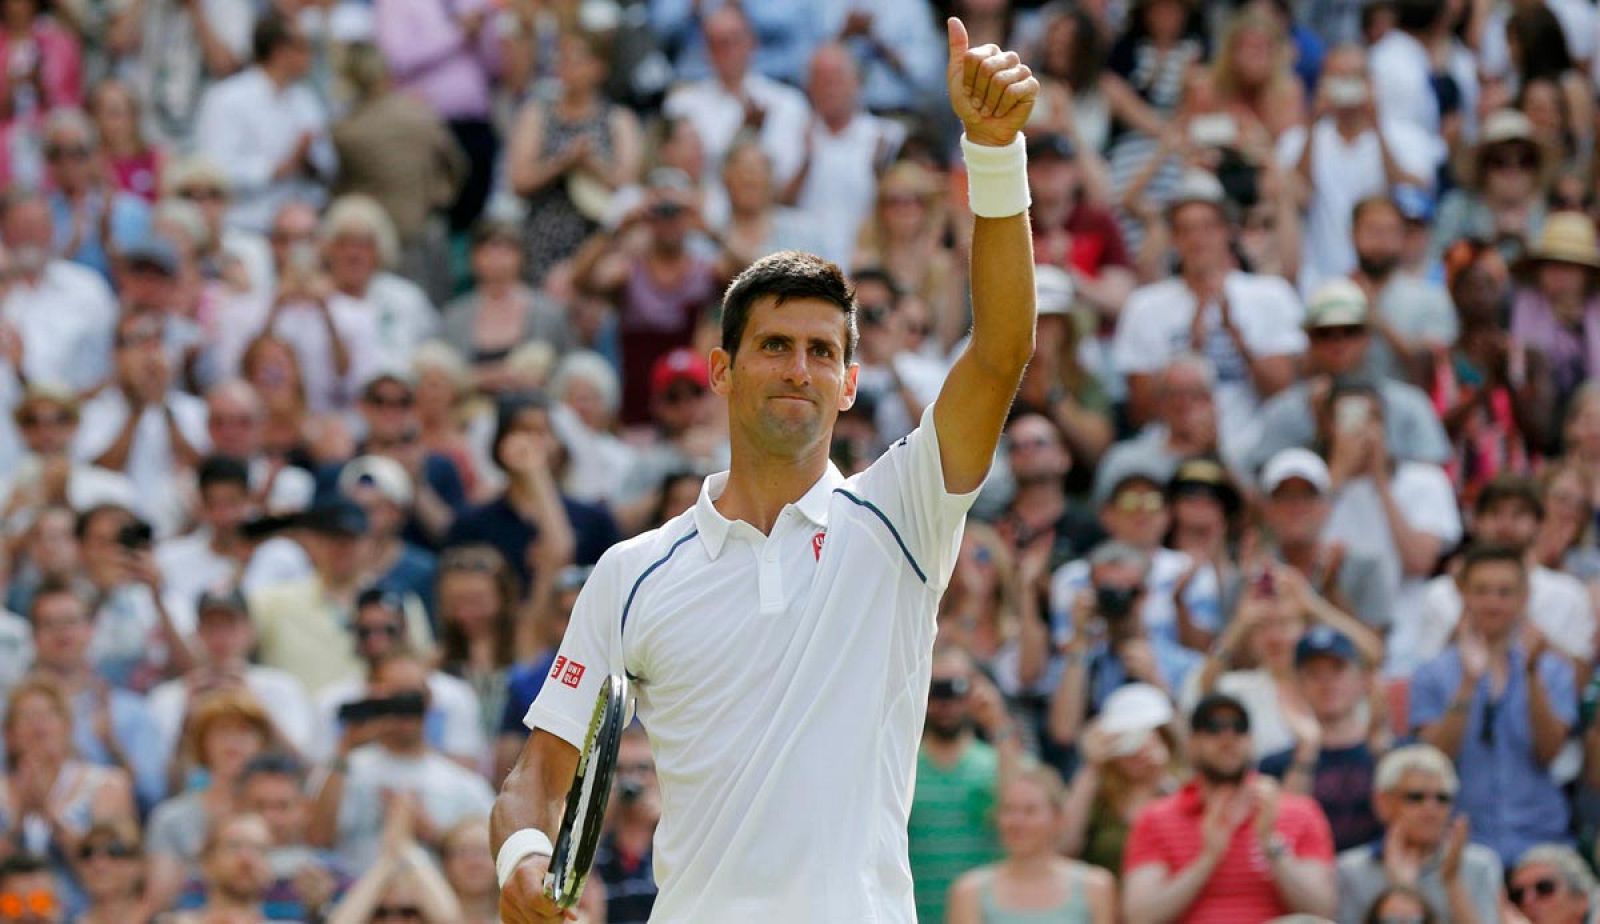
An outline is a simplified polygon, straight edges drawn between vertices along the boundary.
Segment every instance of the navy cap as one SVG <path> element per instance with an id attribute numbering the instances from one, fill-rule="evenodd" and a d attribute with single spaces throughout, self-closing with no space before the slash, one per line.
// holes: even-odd
<path id="1" fill-rule="evenodd" d="M 313 532 L 347 536 L 362 536 L 368 531 L 368 518 L 363 508 L 343 498 L 319 504 L 299 516 L 298 525 Z"/>
<path id="2" fill-rule="evenodd" d="M 1070 139 L 1063 135 L 1055 133 L 1046 133 L 1028 138 L 1026 146 L 1027 158 L 1031 161 L 1051 157 L 1067 160 L 1075 160 L 1076 150 Z"/>
<path id="3" fill-rule="evenodd" d="M 1352 640 L 1346 635 L 1327 625 L 1316 625 L 1307 631 L 1298 642 L 1295 649 L 1294 662 L 1297 667 L 1317 657 L 1333 657 L 1349 663 L 1359 663 L 1361 658 Z"/>
<path id="4" fill-rule="evenodd" d="M 123 249 L 121 256 L 124 262 L 128 267 L 139 266 L 153 268 L 167 276 L 174 277 L 178 274 L 180 259 L 177 249 L 163 237 L 151 235 Z"/>
<path id="5" fill-rule="evenodd" d="M 1226 693 L 1214 692 L 1201 697 L 1190 715 L 1190 728 L 1196 728 L 1206 724 L 1213 714 L 1223 711 L 1232 711 L 1242 716 L 1247 731 L 1250 724 L 1250 713 L 1242 701 Z"/>

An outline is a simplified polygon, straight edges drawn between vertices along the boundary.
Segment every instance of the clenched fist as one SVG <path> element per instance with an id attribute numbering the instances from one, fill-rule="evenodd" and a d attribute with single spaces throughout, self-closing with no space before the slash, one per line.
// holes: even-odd
<path id="1" fill-rule="evenodd" d="M 947 82 L 953 110 L 963 123 L 968 139 L 974 143 L 996 146 L 1009 144 L 1028 119 L 1040 90 L 1039 82 L 1015 52 L 1004 51 L 992 43 L 969 49 L 966 28 L 958 18 L 952 17 L 947 22 L 949 52 Z"/>

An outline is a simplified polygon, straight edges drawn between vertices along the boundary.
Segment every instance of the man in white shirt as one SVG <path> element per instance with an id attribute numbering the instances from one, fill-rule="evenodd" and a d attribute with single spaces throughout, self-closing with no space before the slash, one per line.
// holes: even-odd
<path id="1" fill-rule="evenodd" d="M 1294 382 L 1296 357 L 1306 349 L 1307 340 L 1300 326 L 1303 309 L 1294 289 L 1281 278 L 1255 275 L 1240 270 L 1229 245 L 1230 216 L 1221 184 L 1210 174 L 1196 170 L 1186 175 L 1168 206 L 1168 219 L 1181 268 L 1179 276 L 1135 289 L 1121 311 L 1112 348 L 1113 364 L 1127 378 L 1130 418 L 1141 425 L 1156 416 L 1157 378 L 1173 357 L 1184 352 L 1202 352 L 1216 369 L 1215 395 L 1222 447 L 1249 445 L 1256 430 L 1255 414 L 1261 403 Z"/>
<path id="2" fill-rule="evenodd" d="M 18 463 L 0 468 L 0 515 L 8 532 L 19 533 L 28 528 L 41 510 L 49 505 L 63 505 L 80 512 L 102 502 L 137 508 L 138 494 L 129 480 L 120 473 L 74 461 L 69 455 L 79 422 L 78 403 L 69 395 L 34 385 L 23 394 L 12 416 L 21 436 Z"/>
<path id="3" fill-rule="evenodd" d="M 1379 121 L 1368 78 L 1366 53 L 1358 46 L 1342 46 L 1329 53 L 1323 64 L 1317 99 L 1318 112 L 1326 113 L 1309 127 L 1293 126 L 1279 138 L 1275 156 L 1282 167 L 1295 170 L 1305 179 L 1308 196 L 1299 287 L 1307 295 L 1328 278 L 1347 275 L 1356 265 L 1356 254 L 1351 243 L 1351 212 L 1356 203 L 1368 197 L 1384 194 L 1399 184 L 1428 187 L 1444 151 L 1437 141 L 1407 122 L 1391 118 Z"/>
<path id="4" fill-rule="evenodd" d="M 204 401 L 174 388 L 171 360 L 165 346 L 165 318 L 151 312 L 127 314 L 117 321 L 115 346 L 116 380 L 83 406 L 80 426 L 73 452 L 76 459 L 127 475 L 139 493 L 140 507 L 161 537 L 174 534 L 182 522 L 186 509 L 181 480 L 209 448 Z"/>
<path id="5" fill-rule="evenodd" d="M 53 257 L 53 225 L 47 201 L 34 193 L 19 190 L 0 200 L 0 234 L 8 254 L 13 277 L 0 304 L 0 319 L 16 330 L 22 341 L 22 374 L 27 381 L 63 386 L 81 393 L 103 384 L 108 374 L 112 330 L 117 314 L 116 299 L 103 277 L 92 269 Z"/>
<path id="6" fill-rule="evenodd" d="M 1439 100 L 1431 81 L 1433 66 L 1427 45 L 1438 19 L 1445 14 L 1446 5 L 1435 0 L 1398 0 L 1394 5 L 1395 25 L 1371 48 L 1370 67 L 1373 94 L 1378 103 L 1382 119 L 1407 123 L 1430 138 L 1438 138 L 1442 119 Z"/>
<path id="7" fill-rule="evenodd" d="M 752 71 L 750 61 L 756 45 L 748 20 L 737 4 L 727 3 L 708 15 L 703 23 L 714 76 L 675 88 L 665 100 L 664 113 L 671 118 L 687 118 L 703 142 L 707 164 L 719 165 L 739 131 L 747 129 L 756 133 L 773 166 L 773 177 L 780 188 L 794 178 L 805 152 L 805 135 L 812 116 L 803 93 Z"/>
<path id="8" fill-rule="evenodd" d="M 247 465 L 252 502 L 266 515 L 280 515 L 298 512 L 310 506 L 315 490 L 315 483 L 310 471 L 269 458 L 261 450 L 266 419 L 265 411 L 253 386 L 242 380 L 228 380 L 212 387 L 206 391 L 207 429 L 214 453 L 240 460 Z"/>
<path id="9" fill-rule="evenodd" d="M 1545 512 L 1538 485 L 1528 478 L 1504 475 L 1485 485 L 1475 502 L 1472 529 L 1474 541 L 1505 546 L 1528 554 L 1529 593 L 1528 617 L 1555 649 L 1585 664 L 1593 654 L 1595 616 L 1587 589 L 1575 576 L 1540 566 L 1531 555 L 1531 547 Z M 1397 624 L 1389 642 L 1390 660 L 1397 670 L 1418 666 L 1436 656 L 1448 645 L 1460 619 L 1462 603 L 1455 576 L 1442 575 L 1427 583 L 1421 611 L 1397 613 Z"/>
<path id="10" fill-rule="evenodd" d="M 857 65 L 842 45 L 831 42 L 820 47 L 812 57 L 807 88 L 808 99 L 816 116 L 805 133 L 804 158 L 796 182 L 794 204 L 827 239 L 822 256 L 846 266 L 854 254 L 857 232 L 875 204 L 877 175 L 895 157 L 906 134 L 903 125 L 869 114 L 860 107 L 860 83 Z"/>
<path id="11" fill-rule="evenodd" d="M 162 541 L 155 547 L 155 563 L 161 571 L 168 609 L 185 625 L 193 625 L 196 601 L 205 590 L 236 587 L 250 550 L 239 529 L 252 512 L 247 470 L 242 460 L 221 456 L 209 456 L 196 466 L 198 503 L 194 511 L 199 525 L 191 533 Z"/>
<path id="12" fill-rule="evenodd" d="M 327 131 L 327 116 L 315 92 L 300 83 L 312 66 L 312 44 L 294 20 L 271 10 L 257 22 L 253 36 L 254 66 L 209 88 L 201 100 L 196 122 L 196 140 L 200 152 L 221 166 L 229 178 L 234 202 L 228 222 L 251 230 L 264 231 L 281 204 L 296 197 L 320 202 L 336 168 L 336 155 Z"/>
<path id="13" fill-rule="evenodd" d="M 545 684 L 525 720 L 532 733 L 494 811 L 491 834 L 502 885 L 500 914 L 508 924 L 561 921 L 565 916 L 542 892 L 560 800 L 571 783 L 597 694 L 609 674 L 630 675 L 659 769 L 663 807 L 653 864 L 661 889 L 651 916 L 656 924 L 873 920 L 901 924 L 916 920 L 907 850 L 907 815 L 930 674 L 936 604 L 952 573 L 966 513 L 992 463 L 1004 419 L 1033 346 L 1034 287 L 1020 136 L 1039 86 L 1016 56 L 986 45 L 968 51 L 965 29 L 951 19 L 949 84 L 953 106 L 967 129 L 964 145 L 977 218 L 972 246 L 974 334 L 920 425 L 861 474 L 846 480 L 827 460 L 836 416 L 854 400 L 852 298 L 838 268 L 813 256 L 781 253 L 757 262 L 734 282 L 724 299 L 722 346 L 712 351 L 711 387 L 729 402 L 731 471 L 709 477 L 696 505 L 667 524 L 608 550 L 580 596 L 558 656 L 556 678 Z"/>

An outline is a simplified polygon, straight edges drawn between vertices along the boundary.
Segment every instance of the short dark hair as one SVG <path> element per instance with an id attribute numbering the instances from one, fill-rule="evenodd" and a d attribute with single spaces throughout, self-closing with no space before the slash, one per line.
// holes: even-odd
<path id="1" fill-rule="evenodd" d="M 35 589 L 29 602 L 28 615 L 30 625 L 34 623 L 39 606 L 44 600 L 59 596 L 69 596 L 75 599 L 88 610 L 88 602 L 73 584 L 63 577 L 50 576 L 43 579 Z"/>
<path id="2" fill-rule="evenodd" d="M 267 62 L 280 48 L 294 44 L 299 37 L 294 23 L 286 16 L 276 10 L 269 10 L 256 21 L 252 35 L 252 52 L 255 63 L 260 64 Z"/>
<path id="3" fill-rule="evenodd" d="M 1542 520 L 1544 515 L 1544 507 L 1542 495 L 1538 484 L 1532 479 L 1525 476 L 1505 475 L 1494 479 L 1481 489 L 1474 506 L 1474 514 L 1483 515 L 1494 506 L 1503 502 L 1514 501 L 1522 504 L 1534 513 L 1535 517 Z"/>
<path id="4" fill-rule="evenodd" d="M 46 858 L 33 853 L 19 852 L 11 855 L 0 861 L 0 890 L 4 890 L 9 881 L 16 877 L 51 872 L 51 866 Z"/>
<path id="5" fill-rule="evenodd" d="M 755 302 L 770 295 L 777 306 L 790 299 L 816 298 L 831 302 L 843 311 L 845 324 L 844 362 L 851 362 L 857 345 L 856 308 L 853 288 L 837 265 L 818 256 L 794 251 L 781 251 L 758 260 L 738 275 L 724 294 L 722 309 L 722 347 L 729 355 L 734 355 L 746 329 L 750 312 Z"/>
<path id="6" fill-rule="evenodd" d="M 1513 565 L 1526 581 L 1527 567 L 1522 553 L 1516 549 L 1506 545 L 1479 543 L 1468 547 L 1461 558 L 1457 576 L 1457 583 L 1464 585 L 1473 569 L 1482 565 L 1499 563 Z"/>
<path id="7" fill-rule="evenodd" d="M 1407 32 L 1422 32 L 1431 29 L 1443 15 L 1446 5 L 1438 0 L 1396 0 L 1394 6 L 1396 27 Z"/>
<path id="8" fill-rule="evenodd" d="M 255 777 L 268 776 L 288 777 L 295 782 L 296 786 L 303 789 L 306 773 L 302 764 L 291 755 L 275 752 L 267 752 L 259 755 L 248 762 L 239 774 L 237 786 L 240 791 Z"/>
<path id="9" fill-rule="evenodd" d="M 1373 209 L 1380 209 L 1387 208 L 1398 218 L 1403 221 L 1405 216 L 1399 205 L 1391 196 L 1384 194 L 1379 194 L 1365 197 L 1358 201 L 1352 209 L 1351 216 L 1352 227 L 1360 222 L 1365 213 Z"/>
<path id="10" fill-rule="evenodd" d="M 107 502 L 94 505 L 78 514 L 74 526 L 74 537 L 81 543 L 86 536 L 87 531 L 94 521 L 102 516 L 114 513 L 127 518 L 135 518 L 133 512 L 121 504 Z"/>
<path id="11" fill-rule="evenodd" d="M 248 490 L 249 484 L 249 473 L 246 463 L 231 456 L 212 455 L 203 459 L 198 465 L 196 474 L 198 487 L 203 492 L 206 488 L 216 485 L 233 484 Z"/>

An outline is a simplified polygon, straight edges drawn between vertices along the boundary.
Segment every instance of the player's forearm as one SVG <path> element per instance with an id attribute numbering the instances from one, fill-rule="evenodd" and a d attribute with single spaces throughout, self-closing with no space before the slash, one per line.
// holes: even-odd
<path id="1" fill-rule="evenodd" d="M 1026 213 L 1003 218 L 976 218 L 971 254 L 971 287 L 973 303 L 973 327 L 969 350 L 989 368 L 1011 374 L 1020 381 L 1021 371 L 1033 354 L 1035 325 L 1032 239 Z"/>
<path id="2" fill-rule="evenodd" d="M 538 829 L 553 838 L 560 825 L 565 800 L 576 770 L 578 753 L 571 745 L 542 730 L 535 730 L 530 736 L 520 757 L 507 776 L 491 815 L 491 848 L 497 856 L 503 843 L 514 833 L 525 828 Z"/>

